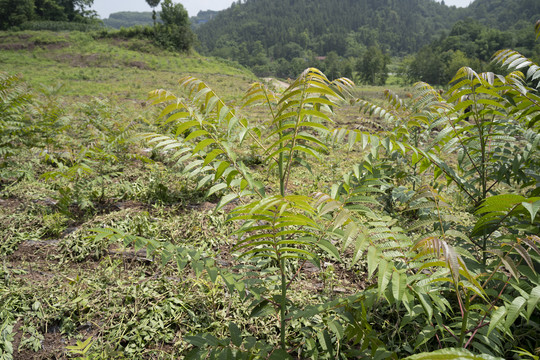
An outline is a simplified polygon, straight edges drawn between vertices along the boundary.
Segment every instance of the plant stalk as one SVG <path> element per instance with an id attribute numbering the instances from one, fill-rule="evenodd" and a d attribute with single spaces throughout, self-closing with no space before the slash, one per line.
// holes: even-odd
<path id="1" fill-rule="evenodd" d="M 464 294 L 465 300 L 462 322 L 460 337 L 458 345 L 460 348 L 464 346 L 465 334 L 466 336 L 469 311 L 469 303 L 470 305 L 469 296 L 466 290 Z"/>
<path id="2" fill-rule="evenodd" d="M 281 275 L 281 288 L 280 311 L 280 328 L 281 346 L 284 351 L 286 351 L 286 345 L 285 341 L 286 337 L 286 302 L 287 284 L 287 280 L 285 274 L 285 260 L 283 257 L 280 261 Z"/>

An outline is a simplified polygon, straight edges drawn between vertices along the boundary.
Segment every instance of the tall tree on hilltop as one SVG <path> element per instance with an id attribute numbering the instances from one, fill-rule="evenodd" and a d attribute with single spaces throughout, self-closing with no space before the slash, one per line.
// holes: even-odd
<path id="1" fill-rule="evenodd" d="M 162 6 L 162 10 L 160 15 L 161 19 L 166 26 L 174 25 L 182 27 L 189 26 L 189 18 L 187 10 L 179 3 L 174 3 L 170 0 L 164 0 Z M 155 0 L 146 0 L 149 1 L 157 1 Z"/>
<path id="2" fill-rule="evenodd" d="M 174 3 L 170 0 L 164 0 L 161 5 L 161 10 L 160 17 L 163 23 L 156 25 L 156 33 L 157 41 L 163 46 L 180 51 L 188 51 L 196 39 L 190 27 L 188 12 L 185 9 L 181 3 Z"/>
<path id="3" fill-rule="evenodd" d="M 146 1 L 151 8 L 153 9 L 153 13 L 152 18 L 153 18 L 154 26 L 155 28 L 156 22 L 156 13 L 155 8 L 159 5 L 161 0 L 146 0 Z"/>

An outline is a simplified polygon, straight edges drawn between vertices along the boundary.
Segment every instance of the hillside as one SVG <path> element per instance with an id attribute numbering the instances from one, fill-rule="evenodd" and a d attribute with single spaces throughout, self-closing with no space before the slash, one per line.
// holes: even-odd
<path id="1" fill-rule="evenodd" d="M 174 88 L 181 77 L 188 75 L 198 76 L 218 88 L 226 84 L 228 92 L 239 97 L 254 77 L 250 71 L 237 65 L 224 60 L 202 57 L 197 54 L 186 55 L 163 50 L 153 45 L 148 39 L 98 38 L 97 33 L 63 32 L 34 32 L 28 31 L 14 33 L 0 32 L 0 66 L 3 71 L 21 74 L 25 80 L 35 87 L 45 84 L 57 86 L 62 85 L 58 95 L 81 97 L 87 96 L 111 97 L 138 100 L 146 100 L 147 92 L 157 87 L 165 87 Z M 243 84 L 242 88 L 234 89 L 233 84 Z M 227 82 L 222 79 L 236 79 Z"/>
<path id="2" fill-rule="evenodd" d="M 518 29 L 523 28 L 530 28 L 530 24 L 534 24 L 540 17 L 540 1 L 534 0 L 475 0 L 467 9 L 467 16 L 473 18 L 486 25 L 502 30 L 510 28 Z M 535 40 L 532 37 L 531 41 Z"/>
<path id="3" fill-rule="evenodd" d="M 260 41 L 265 48 L 270 49 L 269 57 L 280 58 L 288 45 L 295 44 L 321 56 L 335 50 L 339 55 L 346 55 L 357 43 L 366 46 L 378 44 L 394 53 L 413 53 L 435 38 L 443 31 L 450 28 L 453 23 L 465 15 L 465 10 L 446 6 L 430 0 L 385 1 L 373 0 L 279 0 L 272 1 L 248 0 L 240 5 L 236 4 L 218 14 L 215 19 L 200 27 L 197 32 L 200 41 L 208 51 L 213 52 L 231 43 L 244 44 L 250 49 L 256 41 Z"/>
<path id="4" fill-rule="evenodd" d="M 258 76 L 275 74 L 288 78 L 307 66 L 315 66 L 337 76 L 352 77 L 359 66 L 356 60 L 368 53 L 392 56 L 400 56 L 416 53 L 426 45 L 443 41 L 458 21 L 465 20 L 465 28 L 472 18 L 484 26 L 501 31 L 513 31 L 507 42 L 509 46 L 523 46 L 517 44 L 527 42 L 525 48 L 530 50 L 535 46 L 530 25 L 540 18 L 540 1 L 530 0 L 495 1 L 487 0 L 476 0 L 467 8 L 458 8 L 431 0 L 382 1 L 374 0 L 249 0 L 236 3 L 196 29 L 201 46 L 201 52 L 234 60 L 251 68 Z M 483 54 L 490 54 L 496 44 L 503 42 L 497 41 L 484 45 Z M 472 38 L 464 40 L 474 42 L 478 36 L 473 31 Z M 381 58 L 378 62 L 389 63 Z"/>

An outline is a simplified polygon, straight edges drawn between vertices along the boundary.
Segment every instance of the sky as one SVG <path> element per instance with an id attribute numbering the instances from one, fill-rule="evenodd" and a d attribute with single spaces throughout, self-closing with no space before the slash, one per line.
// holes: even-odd
<path id="1" fill-rule="evenodd" d="M 102 18 L 108 18 L 109 14 L 111 13 L 123 11 L 135 11 L 140 12 L 147 11 L 151 11 L 151 9 L 148 5 L 145 0 L 94 0 L 94 4 L 92 8 L 97 11 L 98 15 Z M 234 0 L 173 0 L 173 2 L 181 2 L 187 10 L 190 16 L 195 16 L 201 10 L 222 10 L 228 8 Z M 445 0 L 445 3 L 449 6 L 454 5 L 460 7 L 467 7 L 472 0 Z M 159 5 L 157 9 L 161 9 Z"/>
<path id="2" fill-rule="evenodd" d="M 102 18 L 108 18 L 109 14 L 111 13 L 123 11 L 136 11 L 138 12 L 151 11 L 151 9 L 148 5 L 145 0 L 95 0 L 92 9 L 97 11 L 98 15 Z M 233 0 L 173 0 L 173 3 L 181 3 L 187 10 L 190 16 L 196 16 L 200 10 L 222 10 L 227 8 L 232 4 Z M 161 7 L 160 5 L 155 9 L 159 10 Z"/>

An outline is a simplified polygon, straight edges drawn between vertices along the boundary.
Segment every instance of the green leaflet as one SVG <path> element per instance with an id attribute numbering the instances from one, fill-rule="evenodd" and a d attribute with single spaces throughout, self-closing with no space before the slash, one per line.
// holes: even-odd
<path id="1" fill-rule="evenodd" d="M 527 301 L 527 318 L 531 318 L 530 317 L 536 308 L 540 300 L 540 286 L 537 286 L 532 290 Z"/>
<path id="2" fill-rule="evenodd" d="M 533 201 L 530 200 L 525 202 L 522 202 L 521 205 L 529 212 L 531 220 L 531 224 L 535 223 L 535 219 L 537 214 L 540 209 L 540 198 L 539 200 Z"/>
<path id="3" fill-rule="evenodd" d="M 374 246 L 370 246 L 368 249 L 367 257 L 368 271 L 368 277 L 371 277 L 379 265 L 380 259 L 379 260 L 378 249 Z"/>
<path id="4" fill-rule="evenodd" d="M 476 355 L 468 351 L 463 349 L 453 348 L 448 348 L 426 353 L 422 353 L 413 355 L 406 358 L 403 360 L 504 360 L 501 358 L 495 357 L 488 355 Z"/>
<path id="5" fill-rule="evenodd" d="M 508 330 L 510 327 L 515 321 L 520 314 L 521 310 L 524 306 L 526 304 L 526 300 L 523 297 L 519 296 L 514 299 L 508 308 L 507 316 L 506 319 L 504 327 Z"/>
<path id="6" fill-rule="evenodd" d="M 399 272 L 398 271 L 394 269 L 393 273 L 392 274 L 392 294 L 395 300 L 399 301 L 403 300 L 404 294 L 406 290 L 407 281 L 407 277 L 405 273 Z"/>
<path id="7" fill-rule="evenodd" d="M 381 297 L 382 295 L 386 290 L 391 278 L 393 271 L 393 264 L 389 262 L 382 258 L 379 262 L 378 287 L 378 297 Z"/>
<path id="8" fill-rule="evenodd" d="M 339 251 L 338 250 L 332 243 L 327 240 L 323 239 L 320 239 L 316 244 L 317 246 L 323 250 L 328 254 L 338 260 L 340 259 Z"/>
<path id="9" fill-rule="evenodd" d="M 230 322 L 228 328 L 229 326 L 229 331 L 231 335 L 231 341 L 234 345 L 238 347 L 241 346 L 242 342 L 241 330 L 238 327 L 234 322 Z"/>
<path id="10" fill-rule="evenodd" d="M 507 313 L 507 308 L 506 310 L 505 306 L 501 306 L 496 309 L 496 310 L 492 312 L 490 322 L 488 329 L 488 336 L 497 326 L 497 325 L 503 321 Z"/>

